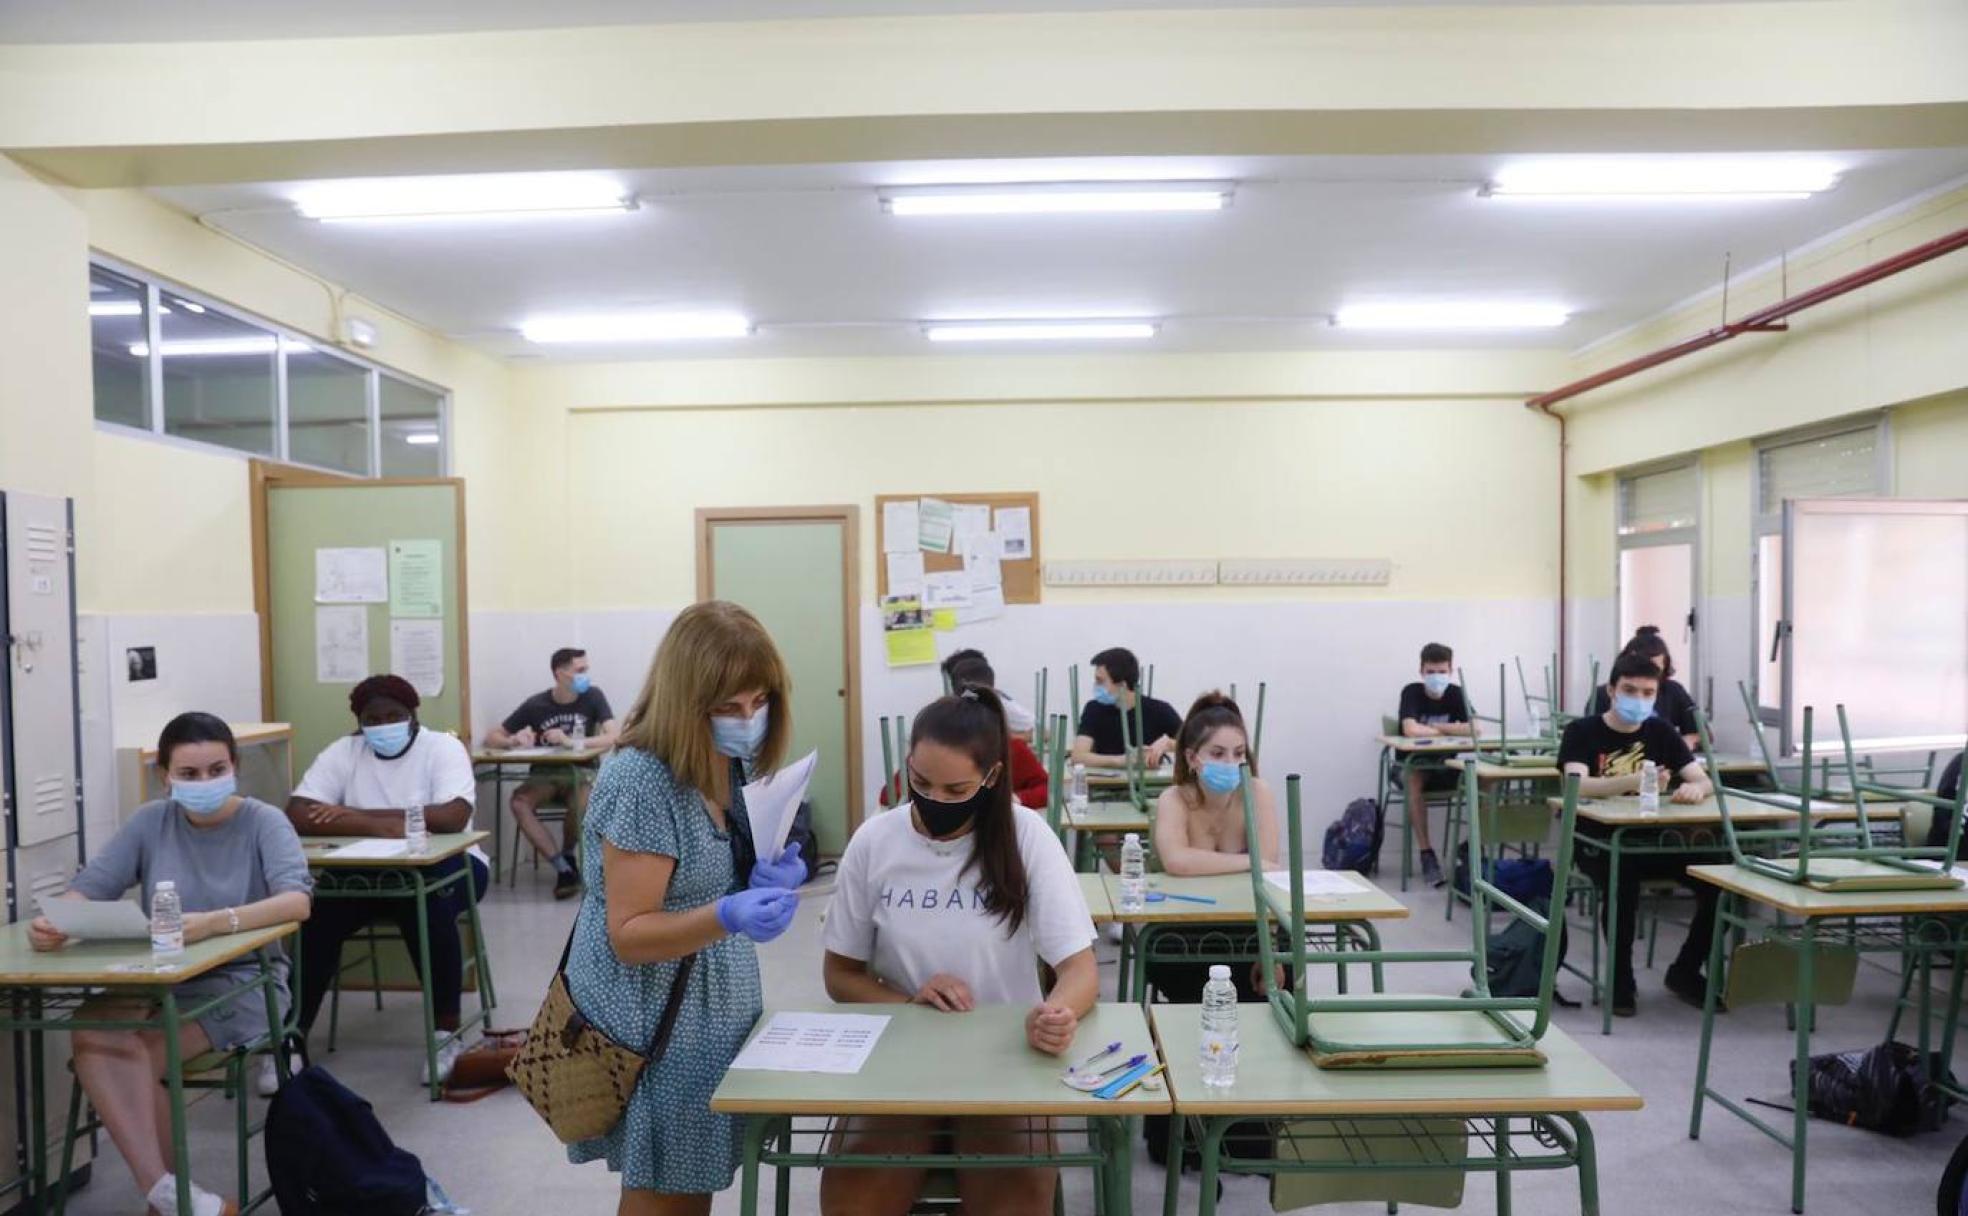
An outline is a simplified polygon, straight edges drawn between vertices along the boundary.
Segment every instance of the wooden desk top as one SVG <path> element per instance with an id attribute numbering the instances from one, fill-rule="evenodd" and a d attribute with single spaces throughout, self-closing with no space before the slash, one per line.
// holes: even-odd
<path id="1" fill-rule="evenodd" d="M 1548 1060 L 1543 1068 L 1475 1068 L 1359 1070 L 1324 1070 L 1314 1065 L 1304 1050 L 1290 1045 L 1267 1007 L 1250 1003 L 1240 1006 L 1240 1057 L 1234 1086 L 1211 1088 L 1201 1083 L 1197 1045 L 1200 1039 L 1200 1005 L 1153 1005 L 1153 1025 L 1166 1061 L 1177 1113 L 1210 1116 L 1255 1115 L 1293 1116 L 1434 1115 L 1452 1116 L 1639 1110 L 1642 1098 L 1562 1030 L 1551 1026 L 1539 1043 Z M 1404 1035 L 1429 1015 L 1401 1015 Z"/>
<path id="2" fill-rule="evenodd" d="M 218 936 L 187 946 L 185 953 L 166 967 L 153 967 L 149 943 L 140 941 L 76 941 L 57 951 L 35 952 L 29 943 L 26 921 L 0 928 L 0 987 L 152 987 L 189 981 L 296 932 L 299 924 L 290 922 L 256 930 Z"/>
<path id="3" fill-rule="evenodd" d="M 475 829 L 457 833 L 431 833 L 429 849 L 415 856 L 350 858 L 344 859 L 334 856 L 333 850 L 349 844 L 381 838 L 349 836 L 302 836 L 304 852 L 311 868 L 334 869 L 366 869 L 427 868 L 454 857 L 490 837 L 490 832 Z"/>
<path id="4" fill-rule="evenodd" d="M 1215 904 L 1200 904 L 1177 899 L 1146 903 L 1141 911 L 1122 911 L 1118 875 L 1101 874 L 1114 922 L 1137 924 L 1252 924 L 1257 920 L 1251 881 L 1247 872 L 1227 875 L 1200 876 L 1148 875 L 1148 891 L 1189 895 L 1215 899 Z M 1358 874 L 1340 871 L 1360 888 L 1356 896 L 1306 897 L 1305 922 L 1309 925 L 1339 921 L 1406 919 L 1410 914 L 1405 905 Z"/>
<path id="5" fill-rule="evenodd" d="M 227 723 L 238 746 L 247 746 L 280 741 L 292 741 L 293 731 L 291 724 L 285 723 Z M 158 755 L 154 742 L 139 748 L 139 759 L 145 764 L 154 764 Z"/>
<path id="6" fill-rule="evenodd" d="M 1134 832 L 1146 834 L 1152 830 L 1153 821 L 1151 814 L 1136 809 L 1132 804 L 1124 802 L 1091 802 L 1082 810 L 1076 811 L 1069 807 L 1064 811 L 1064 824 L 1077 831 L 1100 833 L 1123 833 Z"/>
<path id="7" fill-rule="evenodd" d="M 580 749 L 545 747 L 506 749 L 476 749 L 471 752 L 470 758 L 473 765 L 519 765 L 560 766 L 590 765 L 597 762 L 611 750 L 608 746 L 590 746 Z"/>
<path id="8" fill-rule="evenodd" d="M 1886 915 L 1968 914 L 1968 887 L 1949 889 L 1848 891 L 1841 892 L 1821 891 L 1808 886 L 1781 881 L 1731 864 L 1689 866 L 1689 876 L 1797 917 L 1810 918 Z M 1813 858 L 1812 869 L 1830 872 L 1840 869 L 1840 858 Z"/>
<path id="9" fill-rule="evenodd" d="M 1113 909 L 1103 881 L 1103 875 L 1096 873 L 1078 873 L 1078 878 L 1082 896 L 1095 924 L 1103 924 L 1113 920 Z"/>
<path id="10" fill-rule="evenodd" d="M 1168 1093 L 1138 1087 L 1121 1100 L 1103 1101 L 1065 1086 L 1060 1079 L 1068 1062 L 1089 1056 L 1110 1042 L 1121 1041 L 1127 1054 L 1153 1054 L 1153 1039 L 1140 1006 L 1102 1002 L 1081 1023 L 1067 1056 L 1058 1059 L 1035 1051 L 1025 1042 L 1025 1007 L 983 1006 L 964 1014 L 943 1013 L 925 1006 L 898 1004 L 847 1004 L 811 1007 L 811 1011 L 884 1015 L 891 1019 L 861 1072 L 850 1075 L 728 1069 L 711 1102 L 711 1110 L 726 1114 L 1123 1116 L 1169 1113 Z M 775 1010 L 767 1008 L 753 1034 L 768 1024 Z"/>

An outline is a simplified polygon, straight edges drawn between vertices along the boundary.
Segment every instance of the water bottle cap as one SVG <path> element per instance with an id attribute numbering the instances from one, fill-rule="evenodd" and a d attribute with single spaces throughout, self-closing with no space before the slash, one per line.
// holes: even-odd
<path id="1" fill-rule="evenodd" d="M 1139 845 L 1140 839 L 1138 833 L 1128 833 L 1124 835 L 1123 842 L 1124 846 L 1129 845 Z"/>
<path id="2" fill-rule="evenodd" d="M 161 880 L 155 884 L 154 890 L 158 891 L 175 891 L 175 883 L 171 880 Z"/>
<path id="3" fill-rule="evenodd" d="M 1229 982 L 1231 977 L 1230 969 L 1227 965 L 1216 964 L 1210 966 L 1208 974 L 1209 980 L 1213 982 L 1218 981 Z"/>

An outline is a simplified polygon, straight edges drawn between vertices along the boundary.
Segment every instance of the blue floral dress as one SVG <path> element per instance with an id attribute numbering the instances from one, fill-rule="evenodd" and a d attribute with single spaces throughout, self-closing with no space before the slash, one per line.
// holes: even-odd
<path id="1" fill-rule="evenodd" d="M 677 860 L 664 903 L 665 912 L 688 912 L 714 901 L 741 884 L 735 873 L 730 836 L 717 830 L 698 792 L 678 781 L 663 762 L 645 751 L 623 750 L 606 760 L 591 793 L 582 834 L 582 871 L 588 887 L 577 918 L 566 974 L 572 997 L 586 1018 L 617 1042 L 642 1050 L 650 1043 L 663 1012 L 679 963 L 625 964 L 617 959 L 607 934 L 603 840 L 624 851 L 665 855 Z M 700 951 L 681 997 L 682 1002 L 664 1058 L 645 1069 L 619 1124 L 604 1136 L 569 1145 L 569 1159 L 577 1164 L 604 1158 L 610 1170 L 621 1173 L 624 1188 L 683 1194 L 715 1193 L 731 1185 L 741 1153 L 742 1127 L 736 1118 L 709 1112 L 710 1098 L 762 1011 L 761 981 L 753 942 L 734 934 Z M 727 822 L 743 824 L 742 799 Z"/>

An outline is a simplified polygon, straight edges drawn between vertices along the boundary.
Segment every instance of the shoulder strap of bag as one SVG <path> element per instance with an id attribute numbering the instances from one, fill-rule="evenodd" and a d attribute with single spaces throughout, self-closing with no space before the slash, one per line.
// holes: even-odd
<path id="1" fill-rule="evenodd" d="M 661 1059 L 668 1045 L 680 1007 L 680 1002 L 698 954 L 694 952 L 682 958 L 672 982 L 664 1010 L 648 1048 L 643 1054 L 648 1061 L 653 1063 Z M 555 976 L 565 982 L 565 968 L 571 953 L 571 947 L 578 921 L 577 913 L 576 924 L 570 931 L 555 970 Z M 576 1006 L 573 1019 L 584 1026 L 589 1023 Z M 570 1026 L 565 1033 L 571 1033 L 576 1027 Z"/>

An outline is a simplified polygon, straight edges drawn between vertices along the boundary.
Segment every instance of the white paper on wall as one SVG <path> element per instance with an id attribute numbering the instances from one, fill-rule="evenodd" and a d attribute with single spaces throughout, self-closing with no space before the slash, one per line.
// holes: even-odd
<path id="1" fill-rule="evenodd" d="M 355 684 L 369 674 L 368 609 L 361 605 L 342 606 L 321 605 L 316 607 L 315 632 L 317 682 L 325 684 Z"/>
<path id="2" fill-rule="evenodd" d="M 903 553 L 885 553 L 888 595 L 921 595 L 925 576 L 924 559 L 919 549 Z"/>
<path id="3" fill-rule="evenodd" d="M 1001 507 L 995 511 L 995 530 L 1001 538 L 1002 560 L 1029 560 L 1032 556 L 1032 544 L 1030 518 L 1030 509 L 1026 507 Z"/>
<path id="4" fill-rule="evenodd" d="M 883 547 L 885 553 L 894 554 L 918 552 L 920 547 L 920 526 L 917 500 L 883 503 Z"/>
<path id="5" fill-rule="evenodd" d="M 315 551 L 316 586 L 315 599 L 317 603 L 382 603 L 388 600 L 387 557 L 384 547 L 368 548 L 320 548 Z"/>
<path id="6" fill-rule="evenodd" d="M 390 630 L 391 672 L 403 676 L 422 697 L 436 697 L 442 693 L 445 677 L 443 630 L 444 622 L 440 619 L 391 620 Z"/>
<path id="7" fill-rule="evenodd" d="M 973 601 L 967 574 L 962 571 L 929 573 L 925 578 L 923 607 L 928 610 L 968 607 Z"/>

